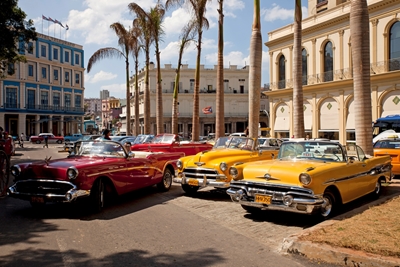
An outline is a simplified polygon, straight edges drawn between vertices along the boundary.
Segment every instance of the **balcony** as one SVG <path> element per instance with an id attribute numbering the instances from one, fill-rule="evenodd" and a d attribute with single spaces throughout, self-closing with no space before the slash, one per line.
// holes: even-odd
<path id="1" fill-rule="evenodd" d="M 38 105 L 30 104 L 26 104 L 24 108 L 20 103 L 4 103 L 2 107 L 2 109 L 6 110 L 10 110 L 17 111 L 25 110 L 29 112 L 34 112 L 55 113 L 84 113 L 84 108 L 82 107 L 58 106 L 60 105 L 51 106 L 53 105 L 44 105 L 42 104 Z"/>

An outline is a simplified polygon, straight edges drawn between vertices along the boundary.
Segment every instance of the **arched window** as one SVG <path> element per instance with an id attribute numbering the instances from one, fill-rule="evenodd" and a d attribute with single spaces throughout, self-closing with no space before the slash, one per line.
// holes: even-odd
<path id="1" fill-rule="evenodd" d="M 285 58 L 282 54 L 279 59 L 279 70 L 278 77 L 279 75 L 278 82 L 278 89 L 281 89 L 286 87 L 285 82 L 286 78 L 285 71 Z"/>
<path id="2" fill-rule="evenodd" d="M 390 63 L 389 68 L 390 71 L 399 70 L 400 68 L 400 22 L 396 22 L 396 23 L 392 25 L 390 32 L 390 46 L 389 51 L 390 51 L 389 55 L 389 59 Z"/>
<path id="3" fill-rule="evenodd" d="M 323 80 L 324 82 L 329 81 L 333 81 L 333 53 L 332 44 L 331 42 L 327 42 L 325 46 L 324 53 L 324 67 Z"/>
<path id="4" fill-rule="evenodd" d="M 307 59 L 307 53 L 306 49 L 303 48 L 302 51 L 302 85 L 307 85 L 308 68 Z"/>

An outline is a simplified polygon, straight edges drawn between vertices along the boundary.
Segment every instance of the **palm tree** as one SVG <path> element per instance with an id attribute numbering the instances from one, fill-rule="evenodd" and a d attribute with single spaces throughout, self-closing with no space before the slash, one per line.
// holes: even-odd
<path id="1" fill-rule="evenodd" d="M 293 73 L 294 77 L 293 82 L 293 119 L 294 131 L 293 133 L 296 138 L 300 138 L 304 137 L 304 111 L 303 107 L 304 105 L 303 100 L 302 77 L 302 31 L 302 19 L 301 0 L 295 0 L 295 9 L 294 32 L 294 36 L 293 57 L 294 61 L 293 68 Z"/>
<path id="2" fill-rule="evenodd" d="M 364 150 L 366 154 L 373 155 L 372 141 L 371 124 L 372 120 L 371 99 L 370 70 L 370 62 L 369 17 L 367 0 L 351 0 L 350 27 L 352 47 L 353 72 L 354 94 L 356 139 L 357 144 Z"/>
<path id="3" fill-rule="evenodd" d="M 197 40 L 197 56 L 196 63 L 195 82 L 193 102 L 193 109 L 192 132 L 192 141 L 199 141 L 199 130 L 200 125 L 199 110 L 199 95 L 200 73 L 201 49 L 203 29 L 209 29 L 209 21 L 205 18 L 206 6 L 207 2 L 209 2 L 212 0 L 167 0 L 166 3 L 167 10 L 169 6 L 177 4 L 187 3 L 189 7 L 193 13 L 198 37 Z"/>
<path id="4" fill-rule="evenodd" d="M 87 70 L 88 74 L 91 70 L 93 65 L 100 60 L 106 58 L 124 58 L 126 66 L 126 95 L 127 103 L 129 103 L 130 98 L 129 75 L 129 54 L 131 50 L 132 46 L 132 39 L 130 33 L 121 23 L 117 22 L 110 25 L 110 28 L 114 30 L 118 38 L 118 44 L 122 50 L 111 47 L 102 48 L 96 51 L 90 58 L 88 62 Z M 130 108 L 126 108 L 127 116 L 127 133 L 131 133 L 130 120 Z"/>
<path id="5" fill-rule="evenodd" d="M 134 21 L 134 25 L 140 28 L 142 33 L 141 40 L 145 54 L 145 77 L 144 81 L 145 85 L 144 94 L 144 134 L 150 134 L 151 130 L 150 113 L 151 109 L 150 108 L 150 99 L 149 76 L 149 72 L 150 58 L 149 54 L 151 45 L 154 40 L 152 34 L 152 29 L 151 31 L 152 26 L 151 21 L 149 17 L 149 14 L 144 11 L 140 6 L 133 2 L 128 5 L 129 10 L 137 15 L 137 17 Z"/>
<path id="6" fill-rule="evenodd" d="M 182 32 L 180 38 L 179 51 L 178 62 L 178 66 L 176 72 L 174 90 L 173 94 L 172 113 L 172 133 L 177 134 L 178 134 L 178 96 L 180 77 L 180 71 L 183 54 L 184 50 L 187 48 L 191 41 L 193 41 L 194 37 L 194 25 L 193 21 L 190 21 L 182 30 Z"/>
<path id="7" fill-rule="evenodd" d="M 138 78 L 139 56 L 141 49 L 140 37 L 142 33 L 139 27 L 133 23 L 133 26 L 131 30 L 132 38 L 134 41 L 132 47 L 132 55 L 134 59 L 135 65 L 135 74 L 134 89 L 135 95 L 134 99 L 135 103 L 134 102 L 135 108 L 135 122 L 134 131 L 133 135 L 136 136 L 139 134 L 139 97 Z M 130 106 L 130 102 L 129 100 L 129 104 Z"/>
<path id="8" fill-rule="evenodd" d="M 218 39 L 218 57 L 217 80 L 216 104 L 216 138 L 225 136 L 225 132 L 224 109 L 224 58 L 223 60 L 224 43 L 223 20 L 224 17 L 223 12 L 223 0 L 218 0 L 219 6 L 218 12 L 219 14 L 219 19 L 218 26 L 219 24 Z"/>
<path id="9" fill-rule="evenodd" d="M 261 80 L 262 46 L 261 26 L 260 17 L 260 0 L 254 0 L 254 8 L 252 29 L 252 33 L 250 43 L 250 59 L 249 82 L 249 103 L 252 103 L 249 106 L 249 136 L 254 138 L 258 136 L 259 113 L 260 107 Z"/>

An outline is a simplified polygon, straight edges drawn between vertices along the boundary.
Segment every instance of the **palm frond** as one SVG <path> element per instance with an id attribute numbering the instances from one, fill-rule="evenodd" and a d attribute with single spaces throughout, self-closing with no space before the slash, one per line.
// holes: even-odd
<path id="1" fill-rule="evenodd" d="M 96 51 L 90 58 L 88 62 L 87 70 L 88 74 L 90 72 L 93 65 L 99 61 L 105 58 L 125 58 L 124 53 L 117 49 L 112 47 L 105 47 L 107 48 L 102 48 Z"/>

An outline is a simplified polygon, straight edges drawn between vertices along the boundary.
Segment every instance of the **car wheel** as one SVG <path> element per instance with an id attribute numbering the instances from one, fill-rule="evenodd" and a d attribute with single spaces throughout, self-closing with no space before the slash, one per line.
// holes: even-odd
<path id="1" fill-rule="evenodd" d="M 192 195 L 190 194 L 194 194 L 198 191 L 199 187 L 200 186 L 193 186 L 186 184 L 182 184 L 182 188 L 187 194 Z"/>
<path id="2" fill-rule="evenodd" d="M 41 142 L 42 141 L 38 140 L 37 139 L 36 144 L 40 144 Z"/>
<path id="3" fill-rule="evenodd" d="M 254 214 L 260 213 L 261 211 L 261 209 L 259 208 L 245 205 L 241 205 L 241 207 L 249 213 Z"/>
<path id="4" fill-rule="evenodd" d="M 98 179 L 93 185 L 90 195 L 91 199 L 91 209 L 95 212 L 99 212 L 103 209 L 104 205 L 105 191 L 105 187 L 104 183 L 102 179 Z"/>
<path id="5" fill-rule="evenodd" d="M 321 216 L 325 219 L 332 217 L 333 213 L 334 214 L 336 206 L 336 201 L 335 196 L 331 191 L 327 190 L 323 195 L 324 203 L 321 208 Z"/>
<path id="6" fill-rule="evenodd" d="M 374 199 L 378 199 L 380 197 L 382 189 L 382 180 L 380 179 L 378 179 L 376 183 L 374 191 L 372 192 L 372 196 Z"/>
<path id="7" fill-rule="evenodd" d="M 157 186 L 160 191 L 164 191 L 164 192 L 169 190 L 172 184 L 172 174 L 170 170 L 168 169 L 166 169 L 163 175 L 163 177 L 160 183 L 157 184 Z"/>

